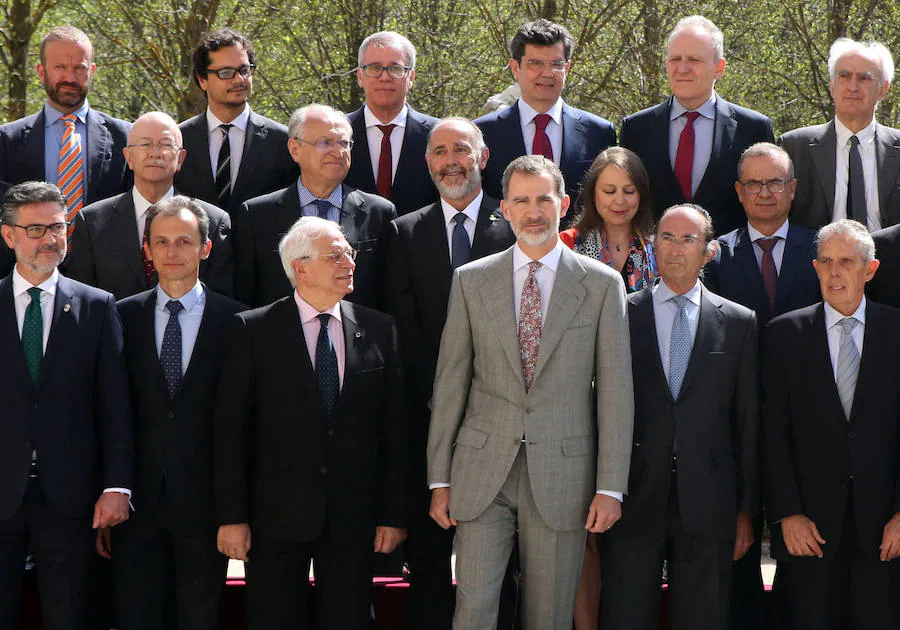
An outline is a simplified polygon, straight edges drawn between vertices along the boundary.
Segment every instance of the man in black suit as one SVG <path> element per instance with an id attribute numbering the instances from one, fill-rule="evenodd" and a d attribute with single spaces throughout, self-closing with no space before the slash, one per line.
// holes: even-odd
<path id="1" fill-rule="evenodd" d="M 70 223 L 76 212 L 85 205 L 126 190 L 130 182 L 121 149 L 125 146 L 130 124 L 90 108 L 86 100 L 96 66 L 93 61 L 93 47 L 86 34 L 71 26 L 60 26 L 52 29 L 41 42 L 37 74 L 47 94 L 47 101 L 40 112 L 0 126 L 0 200 L 10 186 L 27 181 L 42 181 L 60 183 L 67 197 L 66 218 Z M 0 278 L 12 271 L 16 256 L 0 242 Z M 66 129 L 74 125 L 68 136 Z"/>
<path id="2" fill-rule="evenodd" d="M 215 415 L 214 477 L 219 549 L 229 557 L 247 560 L 248 624 L 251 630 L 307 629 L 308 569 L 313 558 L 320 601 L 317 627 L 344 630 L 367 629 L 371 597 L 372 550 L 389 553 L 404 539 L 407 514 L 408 472 L 406 414 L 395 328 L 391 317 L 340 299 L 353 290 L 355 253 L 335 223 L 316 217 L 301 217 L 277 246 L 283 266 L 296 290 L 268 306 L 238 315 L 223 368 Z"/>
<path id="3" fill-rule="evenodd" d="M 180 126 L 187 152 L 183 167 L 176 176 L 175 184 L 180 193 L 206 201 L 233 215 L 244 201 L 284 187 L 295 180 L 298 172 L 287 151 L 288 134 L 285 126 L 251 111 L 248 101 L 252 92 L 256 55 L 248 38 L 230 29 L 223 29 L 203 34 L 193 54 L 193 80 L 206 93 L 208 104 L 206 112 L 182 122 Z"/>
<path id="4" fill-rule="evenodd" d="M 129 144 L 123 151 L 130 169 L 134 172 L 134 185 L 130 191 L 90 204 L 75 216 L 75 227 L 67 271 L 70 277 L 110 292 L 119 300 L 144 291 L 156 284 L 156 271 L 143 246 L 147 216 L 153 205 L 176 194 L 172 180 L 185 159 L 180 130 L 172 118 L 161 112 L 150 112 L 141 116 L 134 124 L 129 134 Z M 200 201 L 210 220 L 209 237 L 214 246 L 209 256 L 200 263 L 200 278 L 214 290 L 230 296 L 233 292 L 234 265 L 230 238 L 231 219 L 223 210 Z"/>
<path id="5" fill-rule="evenodd" d="M 564 102 L 561 95 L 571 63 L 574 40 L 565 27 L 542 19 L 520 26 L 510 43 L 511 58 L 508 64 L 521 90 L 521 97 L 511 107 L 477 118 L 475 122 L 482 130 L 492 156 L 483 173 L 483 183 L 486 194 L 497 199 L 502 197 L 501 179 L 505 169 L 515 158 L 527 154 L 541 154 L 555 162 L 563 173 L 567 195 L 575 199 L 584 176 L 593 160 L 602 150 L 616 143 L 615 128 L 610 122 L 591 113 L 571 107 Z M 564 216 L 562 227 L 566 227 L 568 220 Z"/>
<path id="6" fill-rule="evenodd" d="M 355 140 L 352 150 L 351 167 L 346 179 L 348 185 L 366 192 L 380 195 L 394 204 L 399 215 L 407 214 L 437 200 L 438 193 L 431 179 L 424 159 L 428 134 L 438 119 L 417 112 L 407 104 L 407 96 L 415 78 L 416 49 L 407 38 L 393 31 L 382 31 L 368 36 L 361 44 L 358 54 L 357 81 L 365 96 L 364 106 L 348 115 Z"/>
<path id="7" fill-rule="evenodd" d="M 486 196 L 481 189 L 481 172 L 490 157 L 479 128 L 462 117 L 441 120 L 431 131 L 425 156 L 433 181 L 440 193 L 440 201 L 393 221 L 388 250 L 387 311 L 394 316 L 397 323 L 412 415 L 409 439 L 411 471 L 409 476 L 413 509 L 406 549 L 411 578 L 410 627 L 449 630 L 453 618 L 454 602 L 450 565 L 453 531 L 440 528 L 428 514 L 431 499 L 426 472 L 426 450 L 433 383 L 441 337 L 447 313 L 452 271 L 462 264 L 508 248 L 515 242 L 515 237 L 500 210 L 498 201 Z"/>
<path id="8" fill-rule="evenodd" d="M 886 96 L 894 74 L 894 63 L 890 52 L 883 44 L 876 42 L 858 42 L 841 36 L 831 45 L 827 64 L 830 80 L 829 86 L 835 112 L 834 119 L 828 123 L 795 129 L 780 137 L 779 142 L 791 155 L 797 169 L 798 187 L 791 220 L 812 230 L 842 218 L 858 220 L 872 231 L 900 223 L 900 129 L 888 127 L 875 121 L 875 113 L 878 103 Z"/>
<path id="9" fill-rule="evenodd" d="M 668 37 L 665 64 L 672 96 L 665 102 L 626 117 L 621 126 L 621 145 L 637 153 L 644 163 L 652 184 L 654 213 L 658 218 L 666 208 L 678 203 L 693 202 L 702 205 L 711 215 L 718 233 L 728 233 L 744 223 L 744 213 L 732 184 L 736 179 L 737 163 L 743 151 L 756 142 L 774 142 L 771 120 L 759 113 L 727 102 L 714 91 L 715 82 L 723 75 L 726 64 L 722 32 L 706 17 L 690 16 L 679 21 Z"/>
<path id="10" fill-rule="evenodd" d="M 66 253 L 65 198 L 55 185 L 42 182 L 25 182 L 8 189 L 3 207 L 1 235 L 18 260 L 12 273 L 0 282 L 0 353 L 4 358 L 4 376 L 0 381 L 0 394 L 4 407 L 0 437 L 0 626 L 15 629 L 18 620 L 22 573 L 27 549 L 31 549 L 38 574 L 44 629 L 85 629 L 93 528 L 114 526 L 128 519 L 128 501 L 132 479 L 132 435 L 120 322 L 112 295 L 66 278 L 56 270 Z"/>
<path id="11" fill-rule="evenodd" d="M 232 316 L 243 309 L 241 304 L 207 289 L 199 280 L 200 261 L 210 255 L 209 218 L 198 201 L 179 196 L 160 202 L 149 212 L 147 253 L 158 272 L 159 286 L 117 303 L 124 327 L 125 350 L 135 421 L 136 480 L 135 513 L 128 523 L 114 529 L 110 546 L 108 536 L 100 537 L 100 551 L 108 557 L 111 552 L 116 580 L 117 627 L 124 630 L 176 628 L 196 630 L 218 629 L 219 608 L 228 560 L 217 551 L 213 498 L 212 443 L 213 412 L 225 343 L 225 333 Z M 176 606 L 164 606 L 165 581 L 175 580 Z M 177 624 L 163 618 L 163 609 L 177 609 Z"/>
<path id="12" fill-rule="evenodd" d="M 900 312 L 864 298 L 864 286 L 878 269 L 874 244 L 864 224 L 844 219 L 819 229 L 815 264 L 825 302 L 785 314 L 770 322 L 766 335 L 763 368 L 765 458 L 767 482 L 767 508 L 772 526 L 772 551 L 779 564 L 774 587 L 787 612 L 782 626 L 789 629 L 856 630 L 889 630 L 900 626 L 900 559 L 900 426 L 900 364 L 895 360 L 900 349 Z"/>
<path id="13" fill-rule="evenodd" d="M 872 233 L 872 237 L 875 245 L 877 258 L 880 262 L 878 273 L 866 284 L 865 291 L 866 295 L 876 302 L 900 309 L 900 254 L 900 223 Z"/>
<path id="14" fill-rule="evenodd" d="M 292 157 L 301 169 L 300 178 L 284 189 L 251 200 L 242 205 L 235 219 L 236 297 L 243 303 L 256 307 L 270 303 L 289 291 L 290 284 L 284 273 L 277 251 L 277 243 L 300 216 L 319 216 L 339 224 L 351 246 L 358 251 L 358 270 L 354 278 L 354 289 L 348 300 L 373 308 L 381 308 L 381 291 L 386 273 L 386 249 L 391 220 L 397 217 L 394 205 L 380 197 L 360 191 L 342 183 L 347 175 L 353 143 L 351 126 L 343 114 L 325 105 L 311 105 L 294 111 L 289 126 L 291 139 L 288 144 Z"/>
<path id="15" fill-rule="evenodd" d="M 628 297 L 635 396 L 634 438 L 628 491 L 623 502 L 621 520 L 600 540 L 603 563 L 603 628 L 610 630 L 647 630 L 659 627 L 659 583 L 664 558 L 668 561 L 672 628 L 721 629 L 728 625 L 732 561 L 741 558 L 753 540 L 751 519 L 758 505 L 758 357 L 756 318 L 752 311 L 711 293 L 697 280 L 702 267 L 715 254 L 712 219 L 705 210 L 693 204 L 671 207 L 658 222 L 655 245 L 661 281 Z"/>

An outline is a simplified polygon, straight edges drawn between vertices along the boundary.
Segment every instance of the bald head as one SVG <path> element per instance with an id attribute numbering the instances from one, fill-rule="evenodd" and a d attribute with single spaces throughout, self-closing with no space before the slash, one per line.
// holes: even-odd
<path id="1" fill-rule="evenodd" d="M 177 124 L 168 114 L 154 111 L 143 114 L 134 122 L 128 137 L 128 144 L 124 150 L 125 158 L 134 175 L 135 186 L 140 194 L 148 201 L 152 203 L 159 201 L 172 186 L 175 173 L 180 169 L 186 153 L 182 146 L 182 136 Z"/>
<path id="2" fill-rule="evenodd" d="M 147 137 L 147 134 L 157 131 L 168 131 L 174 142 L 178 147 L 182 147 L 182 135 L 177 123 L 173 118 L 164 112 L 156 111 L 151 111 L 140 116 L 133 124 L 128 136 L 128 145 L 140 144 L 139 137 Z"/>

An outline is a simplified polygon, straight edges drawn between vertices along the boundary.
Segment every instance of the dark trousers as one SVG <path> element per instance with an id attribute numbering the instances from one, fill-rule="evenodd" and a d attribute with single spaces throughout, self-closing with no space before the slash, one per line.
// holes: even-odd
<path id="1" fill-rule="evenodd" d="M 12 518 L 0 521 L 0 629 L 14 630 L 18 625 L 22 577 L 27 549 L 31 550 L 34 559 L 41 602 L 44 630 L 82 630 L 86 624 L 86 606 L 89 584 L 90 564 L 94 547 L 90 516 L 72 519 L 63 518 L 49 506 L 38 479 L 30 478 L 22 504 Z"/>
<path id="2" fill-rule="evenodd" d="M 219 614 L 227 567 L 227 558 L 218 552 L 216 544 L 217 528 L 211 523 L 207 526 L 186 527 L 175 519 L 162 498 L 152 514 L 133 514 L 130 520 L 112 529 L 112 551 L 118 628 L 122 630 L 158 630 L 174 628 L 181 630 L 216 630 L 219 626 Z"/>
<path id="3" fill-rule="evenodd" d="M 628 536 L 628 532 L 616 532 L 611 536 L 601 536 L 602 608 L 602 629 L 607 630 L 656 630 L 659 626 L 661 592 L 660 587 L 663 561 L 668 560 L 668 583 L 671 605 L 671 630 L 724 630 L 728 625 L 732 562 L 734 541 L 700 537 L 686 531 L 679 513 L 676 478 L 672 476 L 665 530 L 659 537 Z M 627 498 L 622 510 L 628 510 Z"/>
<path id="4" fill-rule="evenodd" d="M 761 570 L 761 556 L 762 516 L 753 518 L 754 541 L 744 556 L 733 564 L 730 612 L 730 630 L 763 630 L 765 618 L 765 610 L 764 587 Z"/>
<path id="5" fill-rule="evenodd" d="M 414 495 L 417 508 L 411 518 L 406 547 L 406 554 L 410 571 L 410 584 L 408 616 L 408 627 L 413 628 L 428 628 L 432 630 L 451 630 L 455 599 L 451 571 L 451 559 L 454 528 L 443 530 L 429 515 L 431 493 L 423 483 L 420 492 Z"/>

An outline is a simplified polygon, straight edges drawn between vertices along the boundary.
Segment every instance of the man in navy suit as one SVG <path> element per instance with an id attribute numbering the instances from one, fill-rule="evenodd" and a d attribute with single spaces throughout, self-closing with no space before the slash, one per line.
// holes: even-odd
<path id="1" fill-rule="evenodd" d="M 616 143 L 615 129 L 609 121 L 565 104 L 561 95 L 570 66 L 574 40 L 566 28 L 543 19 L 520 26 L 510 43 L 511 58 L 509 66 L 521 89 L 521 97 L 511 107 L 476 119 L 475 123 L 482 129 L 491 157 L 483 173 L 484 192 L 492 198 L 502 199 L 501 179 L 506 166 L 517 157 L 527 154 L 541 154 L 555 162 L 563 173 L 567 194 L 574 200 L 585 174 L 593 160 L 602 150 Z"/>
<path id="2" fill-rule="evenodd" d="M 723 75 L 726 65 L 723 33 L 709 20 L 701 16 L 690 16 L 679 21 L 668 37 L 665 65 L 672 96 L 663 103 L 626 117 L 621 126 L 621 145 L 637 153 L 644 163 L 651 181 L 655 216 L 659 217 L 667 207 L 686 202 L 701 204 L 711 214 L 718 234 L 727 233 L 743 224 L 744 214 L 734 189 L 737 163 L 743 150 L 757 142 L 774 142 L 771 120 L 757 112 L 728 103 L 714 91 L 715 82 Z"/>
<path id="3" fill-rule="evenodd" d="M 132 480 L 132 434 L 120 321 L 110 294 L 66 278 L 56 270 L 66 253 L 65 198 L 53 183 L 27 182 L 9 188 L 4 203 L 0 233 L 18 260 L 12 273 L 0 281 L 0 353 L 4 358 L 4 376 L 0 381 L 0 398 L 4 405 L 0 434 L 0 626 L 13 629 L 18 621 L 22 573 L 26 552 L 30 547 L 37 568 L 44 628 L 51 630 L 77 630 L 85 628 L 89 570 L 94 548 L 92 529 L 116 525 L 128 519 L 128 501 Z"/>
<path id="4" fill-rule="evenodd" d="M 378 194 L 394 203 L 400 216 L 437 201 L 438 193 L 430 177 L 425 161 L 427 135 L 438 119 L 417 112 L 407 104 L 407 97 L 415 78 L 416 49 L 407 38 L 393 31 L 383 31 L 368 36 L 361 44 L 358 55 L 357 82 L 365 94 L 365 102 L 362 108 L 348 115 L 353 131 L 354 143 L 351 156 L 351 167 L 346 179 L 346 184 L 369 193 Z"/>
<path id="5" fill-rule="evenodd" d="M 67 198 L 67 221 L 84 205 L 123 192 L 131 184 L 122 150 L 126 144 L 130 124 L 90 108 L 86 98 L 96 66 L 93 61 L 93 47 L 86 34 L 71 26 L 59 26 L 51 30 L 41 42 L 37 74 L 47 94 L 47 101 L 40 112 L 0 126 L 0 199 L 10 186 L 26 181 L 45 181 L 58 184 L 60 173 L 64 175 L 61 187 Z M 0 277 L 11 272 L 15 259 L 11 252 L 0 242 Z M 73 124 L 75 130 L 69 133 L 78 150 L 67 149 L 65 158 L 60 162 L 66 128 Z M 66 169 L 70 161 L 73 168 Z"/>

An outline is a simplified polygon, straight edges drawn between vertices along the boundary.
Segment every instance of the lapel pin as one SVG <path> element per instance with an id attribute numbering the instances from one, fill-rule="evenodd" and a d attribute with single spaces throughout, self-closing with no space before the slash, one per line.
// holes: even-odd
<path id="1" fill-rule="evenodd" d="M 63 308 L 63 311 L 67 313 L 70 311 L 71 307 L 69 303 L 66 303 Z"/>
<path id="2" fill-rule="evenodd" d="M 355 333 L 355 338 L 360 339 L 362 335 L 361 332 L 357 331 Z"/>

